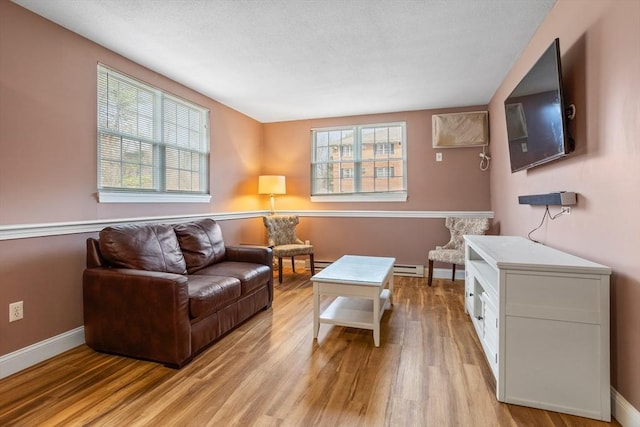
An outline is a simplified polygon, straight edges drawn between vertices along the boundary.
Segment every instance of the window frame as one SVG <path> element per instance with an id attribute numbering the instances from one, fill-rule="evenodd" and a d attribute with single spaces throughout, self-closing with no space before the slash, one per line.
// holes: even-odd
<path id="1" fill-rule="evenodd" d="M 98 203 L 207 203 L 211 202 L 210 187 L 210 142 L 209 109 L 189 100 L 179 97 L 103 64 L 98 63 L 96 77 L 97 108 L 96 127 L 96 170 Z M 108 108 L 101 99 L 101 80 L 105 75 L 145 92 L 152 94 L 152 112 L 151 137 L 143 137 L 120 130 L 114 130 L 106 126 L 102 126 L 101 109 Z M 120 138 L 120 145 L 125 139 L 142 144 L 151 145 L 152 153 L 151 167 L 152 171 L 152 188 L 133 187 L 103 186 L 103 162 L 110 162 L 101 151 L 102 139 L 106 136 Z M 186 107 L 188 114 L 194 113 L 198 117 L 197 132 L 197 144 L 195 149 L 189 142 L 187 146 L 166 141 L 169 135 L 164 128 L 170 125 L 179 126 L 166 118 L 165 109 L 171 105 Z M 199 180 L 198 185 L 203 191 L 168 190 L 166 181 L 168 170 L 173 170 L 179 176 L 182 170 L 187 171 L 192 177 Z M 171 166 L 167 160 L 169 149 L 181 154 L 190 153 L 198 159 L 197 166 L 193 166 L 193 157 L 190 162 L 191 166 L 187 169 L 182 169 L 181 158 L 177 160 L 178 166 Z M 121 158 L 113 161 L 122 168 L 127 162 Z M 140 108 L 140 101 L 136 101 L 136 108 Z"/>
<path id="2" fill-rule="evenodd" d="M 406 120 L 396 122 L 371 123 L 343 126 L 333 126 L 311 129 L 311 146 L 310 197 L 312 202 L 406 202 L 408 193 L 407 184 L 407 155 Z M 394 153 L 394 148 L 388 146 L 389 142 L 383 143 L 374 143 L 374 153 L 381 154 L 378 150 L 379 144 L 385 144 L 387 149 L 383 149 L 385 156 L 391 156 L 388 161 L 400 161 L 403 169 L 402 182 L 403 190 L 391 191 L 375 191 L 369 192 L 361 191 L 360 181 L 366 170 L 372 169 L 375 174 L 375 159 L 370 166 L 371 160 L 363 160 L 362 131 L 368 128 L 383 128 L 385 127 L 401 127 L 401 153 Z M 344 163 L 353 164 L 354 192 L 336 193 L 313 193 L 316 186 L 316 166 L 320 164 L 337 165 L 341 171 Z M 326 161 L 317 161 L 317 133 L 322 132 L 339 132 L 351 130 L 353 134 L 353 142 L 352 155 L 350 159 L 342 159 L 342 147 L 339 151 L 341 156 L 338 160 Z M 340 188 L 343 173 L 339 173 L 340 179 L 332 183 L 332 188 Z M 387 168 L 392 167 L 387 163 Z"/>

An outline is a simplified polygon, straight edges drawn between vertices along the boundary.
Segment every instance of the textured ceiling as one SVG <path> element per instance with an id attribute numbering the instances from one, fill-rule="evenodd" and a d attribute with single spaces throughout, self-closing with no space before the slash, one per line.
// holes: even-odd
<path id="1" fill-rule="evenodd" d="M 136 62 L 198 91 L 262 122 L 476 105 L 487 103 L 556 0 L 263 0 L 12 0 L 18 4 Z"/>

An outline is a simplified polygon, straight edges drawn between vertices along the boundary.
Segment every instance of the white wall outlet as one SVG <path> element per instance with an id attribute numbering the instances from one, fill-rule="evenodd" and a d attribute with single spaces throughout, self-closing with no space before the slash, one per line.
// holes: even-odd
<path id="1" fill-rule="evenodd" d="M 9 304 L 9 322 L 13 322 L 18 320 L 23 319 L 24 315 L 23 308 L 23 301 L 19 301 L 14 303 Z"/>
<path id="2" fill-rule="evenodd" d="M 571 207 L 563 207 L 562 210 L 563 214 L 566 215 L 570 215 L 571 213 Z"/>
<path id="3" fill-rule="evenodd" d="M 310 245 L 310 240 L 305 240 L 305 245 Z"/>
<path id="4" fill-rule="evenodd" d="M 436 250 L 442 250 L 442 246 L 436 246 Z"/>
<path id="5" fill-rule="evenodd" d="M 443 158 L 442 153 L 443 152 L 437 152 L 436 155 L 436 160 L 437 162 L 441 162 Z"/>

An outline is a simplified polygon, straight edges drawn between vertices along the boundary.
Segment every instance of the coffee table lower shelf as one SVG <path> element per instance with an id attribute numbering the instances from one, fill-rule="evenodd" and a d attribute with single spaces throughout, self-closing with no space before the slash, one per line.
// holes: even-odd
<path id="1" fill-rule="evenodd" d="M 372 330 L 378 325 L 383 315 L 385 310 L 390 308 L 390 289 L 383 289 L 380 294 L 380 310 L 378 319 L 374 319 L 374 315 L 373 300 L 361 298 L 339 296 L 319 315 L 319 323 L 331 324 L 350 327 Z"/>

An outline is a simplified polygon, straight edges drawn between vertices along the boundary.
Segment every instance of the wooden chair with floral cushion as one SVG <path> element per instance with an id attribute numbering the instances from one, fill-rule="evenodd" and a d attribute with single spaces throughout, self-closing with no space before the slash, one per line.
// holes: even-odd
<path id="1" fill-rule="evenodd" d="M 489 222 L 487 218 L 465 218 L 447 217 L 444 225 L 449 229 L 451 236 L 450 241 L 444 246 L 429 251 L 428 256 L 428 285 L 432 286 L 433 270 L 433 265 L 434 261 L 444 262 L 452 264 L 452 281 L 455 280 L 456 265 L 464 265 L 465 255 L 464 242 L 463 235 L 482 235 L 489 227 Z"/>
<path id="2" fill-rule="evenodd" d="M 282 258 L 287 256 L 291 258 L 293 272 L 295 272 L 294 256 L 308 255 L 310 260 L 311 274 L 315 274 L 313 246 L 306 244 L 296 236 L 295 228 L 299 222 L 298 216 L 293 215 L 289 216 L 279 215 L 270 215 L 263 217 L 263 221 L 268 233 L 268 243 L 273 251 L 273 256 L 278 258 L 279 283 L 282 283 L 283 270 L 282 267 Z"/>

